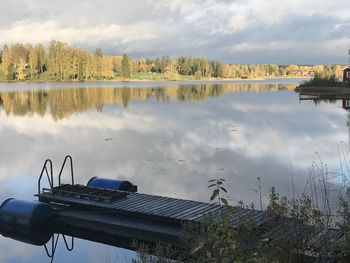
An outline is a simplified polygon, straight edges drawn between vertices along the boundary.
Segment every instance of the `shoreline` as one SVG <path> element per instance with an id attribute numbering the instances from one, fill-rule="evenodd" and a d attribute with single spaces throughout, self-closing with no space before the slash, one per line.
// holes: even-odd
<path id="1" fill-rule="evenodd" d="M 346 86 L 299 86 L 295 88 L 295 91 L 301 93 L 305 92 L 314 93 L 328 93 L 341 94 L 343 93 L 350 94 L 350 87 Z"/>
<path id="2" fill-rule="evenodd" d="M 127 83 L 132 82 L 159 82 L 157 83 L 166 82 L 171 82 L 175 83 L 180 82 L 214 82 L 237 81 L 262 81 L 267 80 L 284 79 L 288 80 L 289 79 L 308 79 L 311 77 L 303 77 L 297 76 L 293 77 L 289 76 L 287 77 L 277 77 L 255 78 L 209 78 L 197 80 L 193 79 L 193 80 L 186 79 L 172 80 L 163 80 L 141 79 L 117 79 L 95 80 L 16 80 L 0 81 L 0 84 L 24 83 L 32 84 L 33 83 L 78 83 L 109 82 L 123 82 Z"/>

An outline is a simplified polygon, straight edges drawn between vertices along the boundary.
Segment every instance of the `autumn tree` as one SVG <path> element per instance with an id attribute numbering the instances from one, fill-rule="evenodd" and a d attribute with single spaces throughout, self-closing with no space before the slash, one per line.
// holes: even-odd
<path id="1" fill-rule="evenodd" d="M 304 66 L 294 65 L 256 64 L 245 65 L 239 64 L 224 64 L 220 61 L 214 60 L 209 61 L 206 57 L 201 57 L 183 56 L 176 58 L 165 56 L 154 58 L 148 58 L 132 59 L 125 54 L 122 56 L 113 56 L 103 55 L 102 48 L 97 48 L 93 53 L 80 48 L 75 48 L 66 43 L 54 40 L 52 40 L 46 49 L 41 43 L 34 46 L 19 44 L 14 44 L 9 47 L 6 44 L 0 52 L 0 80 L 21 80 L 38 78 L 44 80 L 91 80 L 96 79 L 101 80 L 108 79 L 112 79 L 116 77 L 129 78 L 131 77 L 132 72 L 143 73 L 159 73 L 161 79 L 175 80 L 179 79 L 181 75 L 191 76 L 192 78 L 199 79 L 203 77 L 228 78 L 253 78 L 276 77 L 292 76 L 311 77 L 317 73 L 323 76 L 341 76 L 344 65 L 302 65 Z M 151 75 L 150 79 L 157 76 Z"/>
<path id="2" fill-rule="evenodd" d="M 112 57 L 108 56 L 104 56 L 102 60 L 102 77 L 105 79 L 112 79 L 114 77 L 113 68 L 113 62 Z"/>
<path id="3" fill-rule="evenodd" d="M 45 66 L 46 60 L 46 55 L 44 47 L 42 44 L 39 44 L 35 46 L 35 50 L 37 59 L 37 66 L 38 72 L 39 74 L 44 72 L 46 69 L 46 64 Z"/>
<path id="4" fill-rule="evenodd" d="M 177 66 L 176 61 L 172 60 L 170 60 L 168 64 L 167 62 L 167 65 L 164 70 L 165 70 L 164 74 L 164 78 L 168 80 L 173 80 L 171 81 L 177 80 L 179 79 L 179 75 L 177 71 Z"/>
<path id="5" fill-rule="evenodd" d="M 147 63 L 147 59 L 145 58 L 141 58 L 137 60 L 134 63 L 134 68 L 136 72 L 140 72 L 144 73 L 145 72 L 149 72 L 150 70 L 149 64 Z"/>
<path id="6" fill-rule="evenodd" d="M 2 61 L 1 65 L 2 71 L 4 75 L 4 78 L 7 80 L 11 79 L 10 76 L 9 72 L 10 70 L 11 58 L 9 46 L 5 45 L 2 52 Z"/>
<path id="7" fill-rule="evenodd" d="M 119 76 L 121 76 L 122 72 L 122 63 L 123 57 L 121 56 L 115 56 L 114 58 L 113 56 L 112 62 L 113 68 L 113 72 L 114 72 Z"/>
<path id="8" fill-rule="evenodd" d="M 38 55 L 35 49 L 31 45 L 29 48 L 28 62 L 30 70 L 30 78 L 32 79 L 38 72 L 38 59 L 37 55 Z"/>
<path id="9" fill-rule="evenodd" d="M 10 50 L 11 58 L 11 62 L 12 62 L 15 69 L 15 76 L 17 80 L 25 80 L 26 76 L 25 74 L 25 70 L 27 59 L 28 53 L 28 49 L 22 44 L 16 43 L 18 44 L 11 45 Z"/>
<path id="10" fill-rule="evenodd" d="M 48 50 L 48 56 L 47 61 L 48 59 L 47 67 L 48 65 L 48 71 L 50 75 L 57 79 L 57 77 L 59 74 L 58 58 L 59 46 L 59 42 L 52 40 L 49 45 Z"/>

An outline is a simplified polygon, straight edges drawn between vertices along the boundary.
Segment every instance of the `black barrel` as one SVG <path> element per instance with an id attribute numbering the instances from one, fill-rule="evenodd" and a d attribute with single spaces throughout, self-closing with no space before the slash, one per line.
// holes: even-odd
<path id="1" fill-rule="evenodd" d="M 115 190 L 125 191 L 132 192 L 137 192 L 137 186 L 125 180 L 116 180 L 103 178 L 93 177 L 88 181 L 87 186 L 93 188 L 97 188 Z"/>
<path id="2" fill-rule="evenodd" d="M 0 207 L 0 233 L 4 236 L 27 243 L 40 246 L 46 244 L 52 235 L 53 233 L 52 227 L 53 209 L 47 204 L 38 202 L 18 200 L 13 198 L 11 198 L 4 201 Z"/>

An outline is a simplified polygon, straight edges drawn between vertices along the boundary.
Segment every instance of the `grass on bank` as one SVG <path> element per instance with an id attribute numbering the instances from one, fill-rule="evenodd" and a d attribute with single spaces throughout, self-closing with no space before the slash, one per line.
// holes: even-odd
<path id="1" fill-rule="evenodd" d="M 189 81 L 196 80 L 194 76 L 190 75 L 181 75 L 174 73 L 167 73 L 169 74 L 163 73 L 154 73 L 148 72 L 150 73 L 133 73 L 131 79 L 136 80 L 143 80 L 162 81 L 179 81 L 177 80 L 184 81 Z M 204 79 L 203 80 L 205 79 L 201 77 L 200 79 Z"/>

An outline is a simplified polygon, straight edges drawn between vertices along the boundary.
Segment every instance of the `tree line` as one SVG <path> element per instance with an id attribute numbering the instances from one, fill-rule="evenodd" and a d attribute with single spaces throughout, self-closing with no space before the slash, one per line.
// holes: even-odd
<path id="1" fill-rule="evenodd" d="M 143 58 L 133 59 L 125 54 L 118 56 L 113 56 L 104 54 L 101 48 L 96 48 L 95 52 L 90 52 L 84 49 L 73 47 L 66 43 L 52 40 L 46 48 L 41 43 L 34 46 L 27 44 L 19 44 L 5 45 L 0 52 L 0 81 L 22 80 L 55 80 L 59 81 L 68 80 L 76 80 L 80 81 L 89 80 L 105 80 L 138 78 L 141 74 L 145 78 L 150 78 L 154 75 L 161 75 L 163 79 L 170 80 L 176 80 L 180 79 L 184 76 L 188 76 L 192 79 L 225 78 L 236 78 L 240 79 L 251 78 L 280 77 L 311 77 L 317 74 L 328 76 L 334 75 L 340 78 L 343 65 L 319 65 L 313 66 L 262 64 L 253 65 L 233 64 L 225 64 L 217 60 L 210 60 L 205 57 L 181 56 L 177 58 L 172 58 L 168 56 L 153 58 Z"/>

